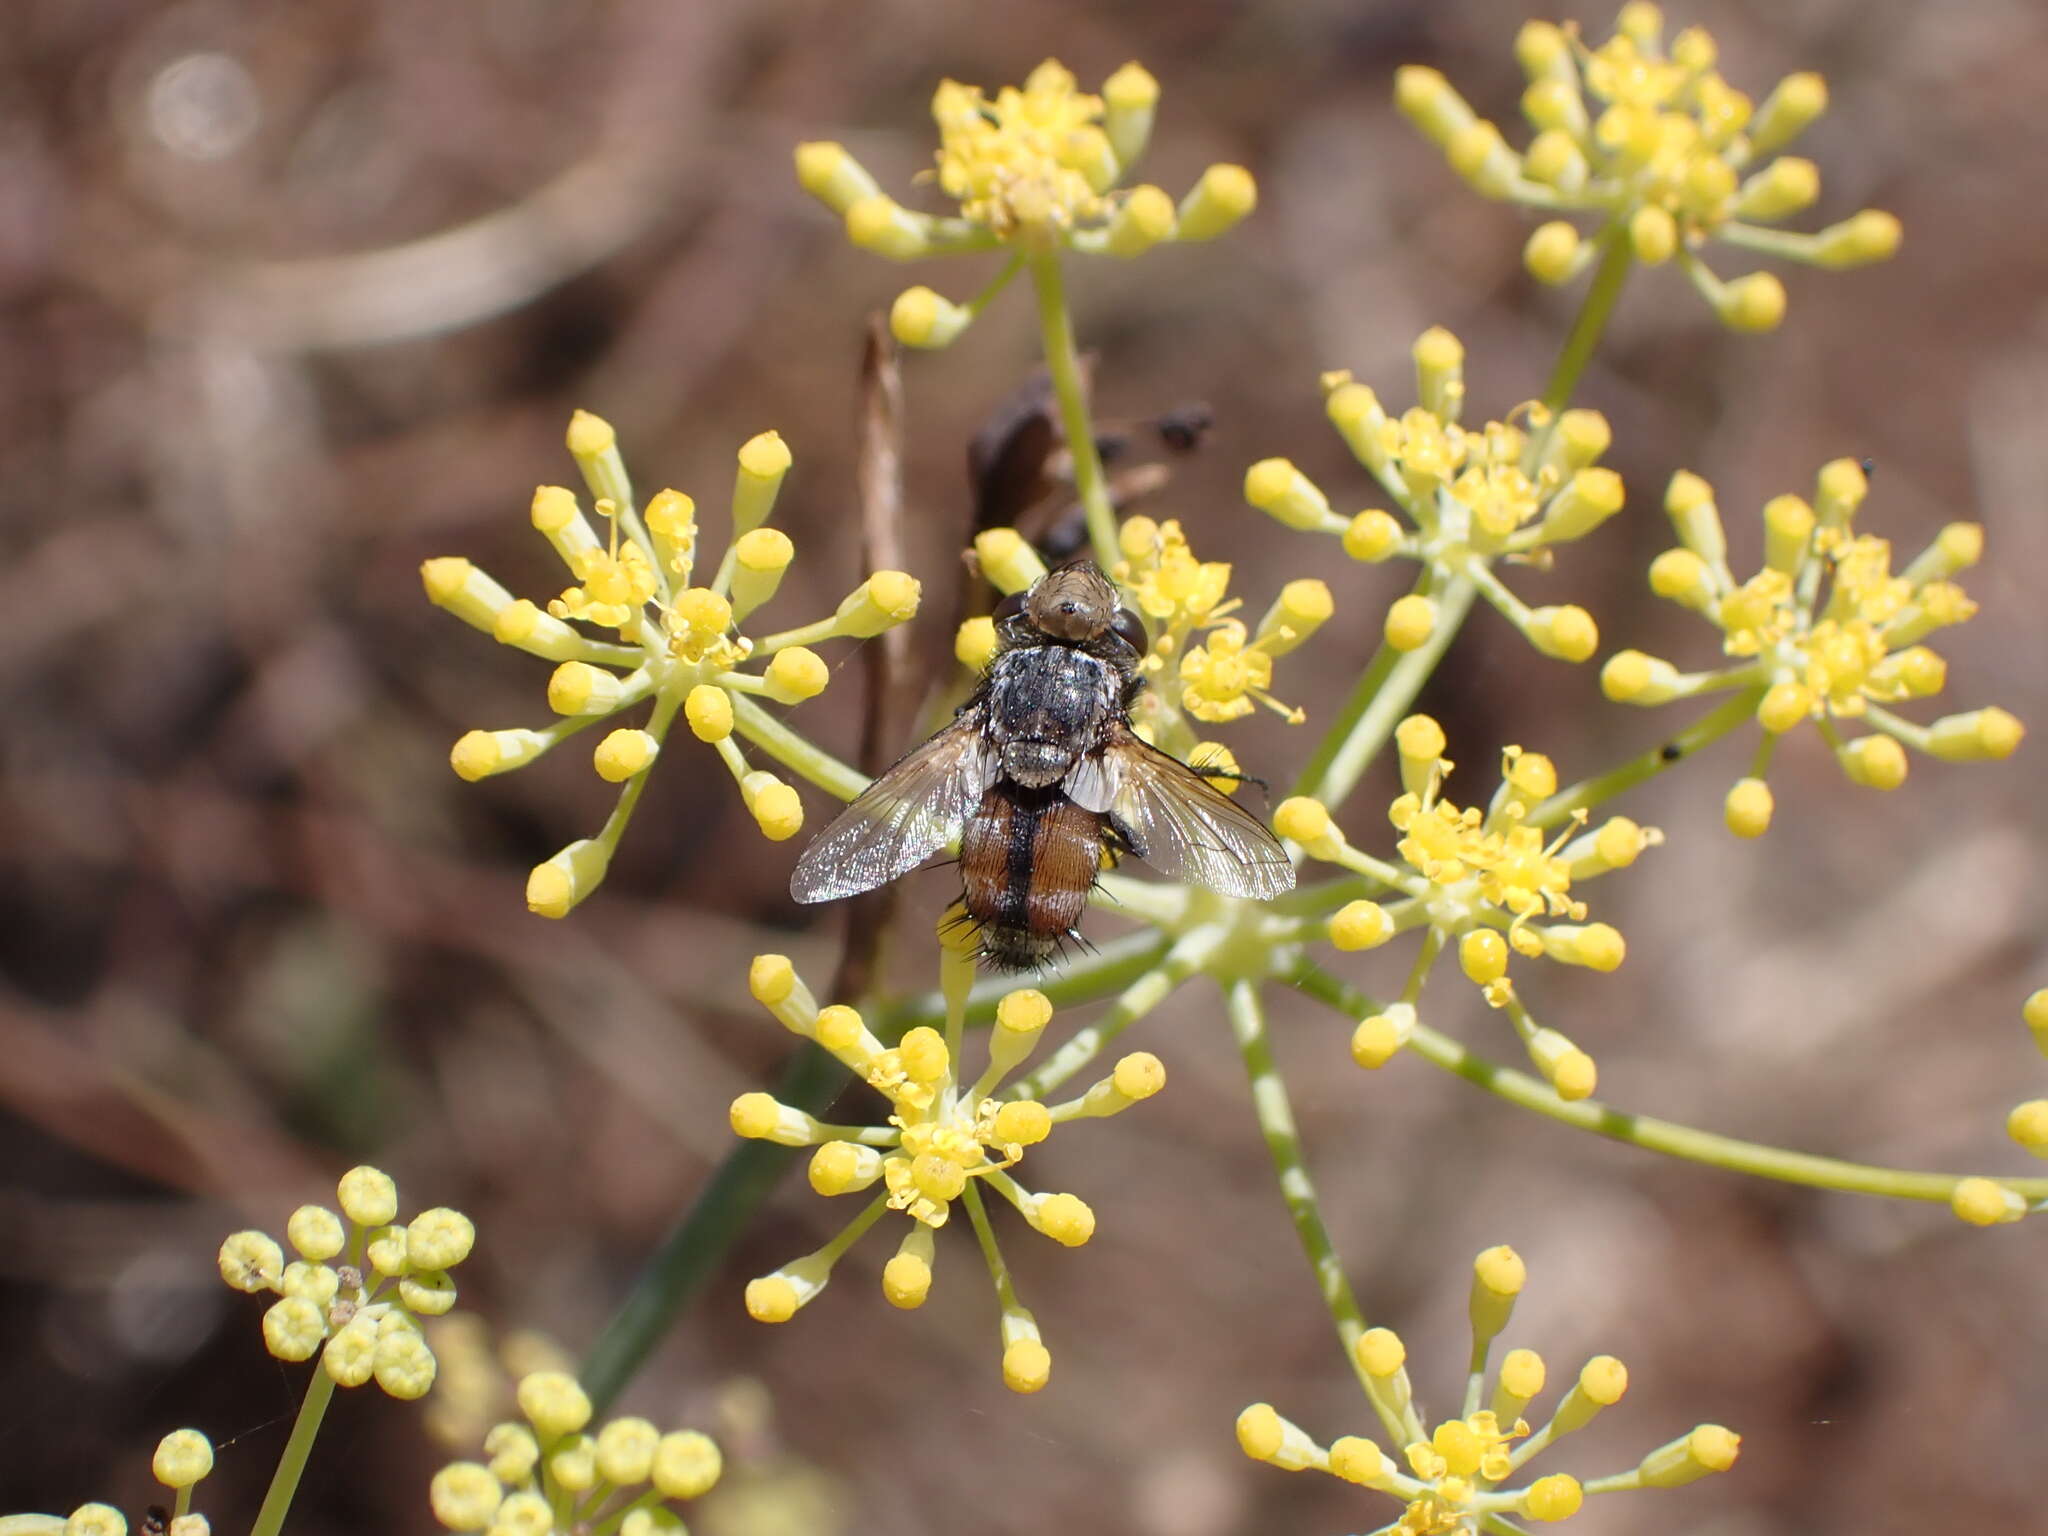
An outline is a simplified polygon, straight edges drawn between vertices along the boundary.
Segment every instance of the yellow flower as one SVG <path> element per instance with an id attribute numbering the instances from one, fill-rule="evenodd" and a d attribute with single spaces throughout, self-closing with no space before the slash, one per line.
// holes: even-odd
<path id="1" fill-rule="evenodd" d="M 1394 601 L 1382 629 L 1395 650 L 1416 651 L 1438 636 L 1439 593 L 1470 586 L 1544 654 L 1578 663 L 1597 650 L 1598 629 L 1584 609 L 1571 605 L 1529 607 L 1494 572 L 1502 560 L 1547 566 L 1557 547 L 1583 538 L 1621 510 L 1625 492 L 1619 475 L 1597 463 L 1611 443 L 1611 429 L 1600 413 L 1579 408 L 1558 413 L 1528 401 L 1475 429 L 1463 426 L 1465 349 L 1450 332 L 1435 326 L 1418 337 L 1412 350 L 1419 403 L 1392 416 L 1374 391 L 1341 369 L 1322 376 L 1326 416 L 1408 521 L 1376 507 L 1346 517 L 1332 508 L 1330 498 L 1285 458 L 1262 459 L 1246 474 L 1245 500 L 1291 529 L 1336 538 L 1350 558 L 1375 564 L 1396 556 L 1415 560 L 1424 568 L 1418 589 Z"/>
<path id="2" fill-rule="evenodd" d="M 785 1322 L 822 1290 L 842 1254 L 888 1211 L 902 1212 L 910 1223 L 883 1275 L 884 1296 L 899 1309 L 922 1306 L 931 1285 L 934 1236 L 964 1204 L 982 1242 L 1003 1311 L 1005 1378 L 1017 1391 L 1035 1390 L 1045 1382 L 1049 1359 L 1029 1313 L 1016 1302 L 983 1209 L 984 1191 L 1008 1201 L 1034 1230 L 1065 1246 L 1080 1246 L 1095 1232 L 1094 1212 L 1074 1194 L 1030 1192 L 1012 1173 L 1064 1121 L 1115 1114 L 1160 1090 L 1165 1070 L 1149 1053 L 1133 1053 L 1078 1097 L 1049 1105 L 1024 1088 L 1001 1092 L 1005 1078 L 1029 1057 L 1052 1016 L 1051 1004 L 1037 989 L 1015 989 L 999 1000 L 988 1038 L 988 1063 L 971 1081 L 964 1076 L 958 1048 L 974 963 L 974 935 L 952 917 L 942 921 L 941 986 L 948 1028 L 912 1027 L 895 1046 L 884 1046 L 857 1011 L 840 1004 L 821 1008 L 784 956 L 759 955 L 750 971 L 751 992 L 787 1029 L 819 1044 L 889 1104 L 881 1125 L 829 1125 L 764 1093 L 745 1093 L 731 1105 L 732 1128 L 742 1136 L 813 1148 L 809 1174 L 813 1189 L 827 1196 L 871 1193 L 859 1214 L 827 1245 L 749 1283 L 746 1308 L 760 1322 Z"/>
<path id="3" fill-rule="evenodd" d="M 1399 1501 L 1401 1515 L 1382 1529 L 1405 1536 L 1475 1536 L 1481 1529 L 1508 1528 L 1518 1517 L 1552 1523 L 1577 1513 L 1589 1495 L 1679 1486 L 1735 1464 L 1741 1438 L 1718 1425 L 1706 1424 L 1643 1457 L 1633 1469 L 1591 1480 L 1557 1472 L 1511 1487 L 1528 1463 L 1620 1400 L 1628 1382 L 1620 1361 L 1601 1355 L 1589 1361 L 1544 1423 L 1533 1429 L 1524 1412 L 1545 1387 L 1545 1362 L 1531 1349 L 1514 1349 L 1492 1365 L 1491 1346 L 1507 1323 L 1523 1277 L 1521 1260 L 1502 1246 L 1485 1252 L 1475 1261 L 1471 1303 L 1473 1379 L 1469 1400 L 1489 1403 L 1428 1428 L 1413 1397 L 1402 1341 L 1387 1328 L 1368 1329 L 1355 1343 L 1355 1363 L 1382 1426 L 1401 1447 L 1399 1462 L 1372 1439 L 1346 1434 L 1326 1446 L 1265 1403 L 1251 1404 L 1236 1419 L 1237 1440 L 1248 1457 L 1286 1471 L 1317 1470 Z"/>
<path id="4" fill-rule="evenodd" d="M 1977 607 L 1953 578 L 1982 556 L 1982 531 L 1976 524 L 1951 523 L 1904 569 L 1895 571 L 1888 541 L 1854 531 L 1854 518 L 1868 492 L 1867 478 L 1855 460 L 1839 459 L 1822 466 L 1811 502 L 1791 494 L 1774 497 L 1763 507 L 1764 565 L 1739 584 L 1728 566 L 1725 539 L 1711 484 L 1686 470 L 1672 477 L 1665 504 L 1681 543 L 1653 560 L 1649 580 L 1653 592 L 1699 615 L 1721 632 L 1721 649 L 1735 664 L 1713 671 L 1685 675 L 1668 661 L 1630 649 L 1615 654 L 1602 670 L 1603 690 L 1618 702 L 1651 705 L 1723 691 L 1751 696 L 1758 724 L 1773 739 L 1813 720 L 1851 782 L 1880 789 L 1896 788 L 1908 774 L 1907 747 L 1956 762 L 2000 758 L 2016 749 L 2025 730 L 2000 708 L 1979 709 L 1921 726 L 1892 713 L 1889 706 L 1935 695 L 1946 685 L 1946 661 L 1924 641 L 1940 629 L 1970 619 Z M 1728 823 L 1741 836 L 1759 836 L 1769 822 L 1768 788 L 1759 774 L 1746 778 L 1729 800 Z M 1845 738 L 1837 728 L 1843 721 L 1864 722 L 1873 730 Z"/>
<path id="5" fill-rule="evenodd" d="M 670 727 L 681 713 L 696 736 L 712 746 L 757 825 L 771 841 L 791 838 L 802 828 L 803 806 L 793 786 L 750 765 L 733 736 L 786 738 L 751 695 L 787 706 L 818 695 L 830 681 L 831 670 L 809 646 L 831 638 L 868 638 L 914 615 L 920 584 L 904 572 L 874 572 L 825 618 L 781 632 L 755 635 L 740 632 L 776 592 L 795 552 L 790 538 L 765 524 L 792 460 L 787 444 L 774 431 L 757 434 L 739 449 L 731 506 L 734 540 L 715 566 L 702 571 L 695 503 L 672 488 L 656 493 L 639 516 L 614 433 L 600 418 L 578 411 L 567 438 L 608 531 L 600 540 L 572 491 L 543 486 L 533 496 L 529 516 L 576 580 L 543 607 L 513 595 L 461 556 L 425 561 L 421 576 L 430 599 L 476 629 L 554 663 L 547 701 L 561 718 L 552 727 L 469 731 L 457 741 L 449 759 L 456 774 L 471 781 L 524 767 L 587 726 L 652 703 L 645 725 L 607 731 L 591 758 L 598 776 L 621 786 L 617 809 L 598 836 L 570 843 L 529 873 L 528 908 L 541 916 L 563 917 L 601 884 Z M 861 778 L 802 743 L 795 749 L 808 774 L 850 799 Z M 576 623 L 616 631 L 616 641 L 591 638 Z"/>
<path id="6" fill-rule="evenodd" d="M 1655 266 L 1675 259 L 1724 323 L 1739 330 L 1769 330 L 1781 321 L 1786 297 L 1777 277 L 1761 272 L 1723 282 L 1697 255 L 1707 241 L 1833 269 L 1888 259 L 1900 243 L 1900 224 L 1891 214 L 1868 209 L 1810 235 L 1770 227 L 1812 205 L 1820 195 L 1820 173 L 1811 160 L 1780 153 L 1826 108 L 1827 90 L 1820 76 L 1804 72 L 1785 77 L 1759 107 L 1718 74 L 1716 42 L 1703 28 L 1689 27 L 1665 42 L 1656 7 L 1639 3 L 1626 7 L 1609 39 L 1589 48 L 1571 28 L 1533 20 L 1521 29 L 1515 49 L 1529 83 L 1520 103 L 1534 135 L 1518 155 L 1435 69 L 1409 65 L 1396 72 L 1395 104 L 1445 152 L 1455 171 L 1484 194 L 1546 211 L 1595 215 L 1600 233 L 1587 242 L 1567 220 L 1555 219 L 1536 230 L 1524 252 L 1529 271 L 1547 284 L 1570 282 L 1601 252 Z"/>

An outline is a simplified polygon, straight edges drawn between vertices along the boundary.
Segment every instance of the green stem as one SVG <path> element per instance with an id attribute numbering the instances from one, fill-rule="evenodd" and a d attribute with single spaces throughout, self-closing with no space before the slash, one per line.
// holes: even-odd
<path id="1" fill-rule="evenodd" d="M 1562 411 L 1569 402 L 1605 328 L 1632 266 L 1633 250 L 1626 225 L 1618 219 L 1607 226 L 1598 238 L 1602 246 L 1601 260 L 1541 399 L 1554 414 Z"/>
<path id="2" fill-rule="evenodd" d="M 735 728 L 740 735 L 801 777 L 843 800 L 852 800 L 868 786 L 868 777 L 810 742 L 743 694 L 731 693 Z"/>
<path id="3" fill-rule="evenodd" d="M 275 1471 L 249 1536 L 279 1536 L 335 1387 L 335 1381 L 316 1357 L 313 1372 L 286 1446 Z"/>
<path id="4" fill-rule="evenodd" d="M 1006 1087 L 1004 1097 L 1042 1099 L 1088 1064 L 1127 1027 L 1159 1005 L 1213 953 L 1217 939 L 1213 932 L 1199 929 L 1180 940 L 1161 963 L 1135 980 L 1120 994 L 1112 1008 L 1099 1019 L 1081 1029 L 1031 1073 Z"/>
<path id="5" fill-rule="evenodd" d="M 578 1373 L 600 1414 L 613 1402 L 684 1307 L 708 1281 L 790 1164 L 792 1150 L 764 1141 L 744 1141 L 730 1151 L 681 1220 L 662 1242 L 606 1325 Z M 844 1068 L 826 1052 L 806 1042 L 785 1069 L 773 1091 L 776 1100 L 816 1114 L 829 1107 L 844 1079 Z"/>
<path id="6" fill-rule="evenodd" d="M 1496 1096 L 1571 1127 L 1697 1163 L 1794 1184 L 1860 1194 L 1948 1203 L 1962 1175 L 1897 1169 L 1849 1162 L 1741 1140 L 1605 1105 L 1595 1100 L 1562 1101 L 1545 1082 L 1477 1055 L 1426 1025 L 1417 1023 L 1408 1048 L 1436 1066 L 1468 1080 Z M 1365 996 L 1307 962 L 1289 980 L 1303 992 L 1354 1018 Z M 2032 1202 L 2048 1199 L 2048 1178 L 2001 1177 L 1996 1181 Z"/>
<path id="7" fill-rule="evenodd" d="M 1057 251 L 1044 251 L 1028 257 L 1038 309 L 1046 364 L 1060 413 L 1073 470 L 1076 490 L 1082 505 L 1096 562 L 1107 571 L 1117 561 L 1119 548 L 1115 518 L 1095 440 L 1081 367 Z"/>
<path id="8" fill-rule="evenodd" d="M 1313 796 L 1333 809 L 1347 797 L 1436 668 L 1470 611 L 1477 590 L 1470 579 L 1462 575 L 1454 577 L 1433 594 L 1438 616 L 1430 637 L 1418 650 L 1395 654 L 1390 664 L 1381 665 L 1390 648 L 1382 646 L 1295 788 L 1294 794 Z"/>
<path id="9" fill-rule="evenodd" d="M 1306 1167 L 1286 1086 L 1273 1060 L 1261 1001 L 1255 983 L 1241 979 L 1228 986 L 1227 1001 L 1232 1028 L 1248 1076 L 1254 1108 L 1298 1237 L 1338 1334 L 1344 1352 L 1394 1445 L 1401 1446 L 1425 1437 L 1412 1411 L 1405 1414 L 1358 1363 L 1356 1345 L 1368 1327 L 1320 1212 L 1317 1196 Z"/>
<path id="10" fill-rule="evenodd" d="M 1606 772 L 1563 789 L 1536 806 L 1525 820 L 1527 825 L 1540 829 L 1559 825 L 1580 809 L 1593 807 L 1651 779 L 1754 718 L 1761 690 L 1746 690 L 1721 704 L 1664 744 L 1643 753 Z"/>

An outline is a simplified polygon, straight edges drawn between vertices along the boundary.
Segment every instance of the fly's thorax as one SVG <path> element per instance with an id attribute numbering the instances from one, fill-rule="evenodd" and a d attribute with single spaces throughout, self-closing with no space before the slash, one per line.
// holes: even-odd
<path id="1" fill-rule="evenodd" d="M 1093 746 L 1104 725 L 1121 713 L 1122 678 L 1110 664 L 1085 652 L 1064 645 L 1052 644 L 1020 648 L 997 657 L 991 678 L 988 699 L 988 731 L 999 747 L 1018 740 L 1058 744 L 1077 754 Z"/>

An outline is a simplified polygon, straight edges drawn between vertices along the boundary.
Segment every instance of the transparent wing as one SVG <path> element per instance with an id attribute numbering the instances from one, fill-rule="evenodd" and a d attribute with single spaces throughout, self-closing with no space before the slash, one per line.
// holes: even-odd
<path id="1" fill-rule="evenodd" d="M 798 902 L 815 903 L 856 895 L 896 879 L 932 854 L 959 830 L 992 781 L 996 756 L 984 740 L 979 709 L 963 716 L 895 763 L 809 844 L 793 871 L 789 891 Z"/>
<path id="2" fill-rule="evenodd" d="M 1100 755 L 1100 767 L 1110 792 L 1109 812 L 1140 858 L 1165 875 L 1197 884 L 1227 896 L 1262 899 L 1282 894 L 1294 886 L 1294 872 L 1282 846 L 1273 833 L 1246 810 L 1185 764 L 1126 733 Z M 1095 798 L 1101 791 L 1091 782 L 1079 786 Z"/>

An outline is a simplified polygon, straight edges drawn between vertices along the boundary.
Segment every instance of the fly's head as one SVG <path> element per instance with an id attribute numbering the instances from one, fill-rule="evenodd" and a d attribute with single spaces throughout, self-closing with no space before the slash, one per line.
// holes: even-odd
<path id="1" fill-rule="evenodd" d="M 993 614 L 998 633 L 1005 647 L 1048 643 L 1063 644 L 1100 656 L 1128 672 L 1148 647 L 1148 639 L 1138 617 L 1120 605 L 1115 587 L 1094 563 L 1083 558 L 1049 571 L 1024 592 L 1004 597 Z"/>

